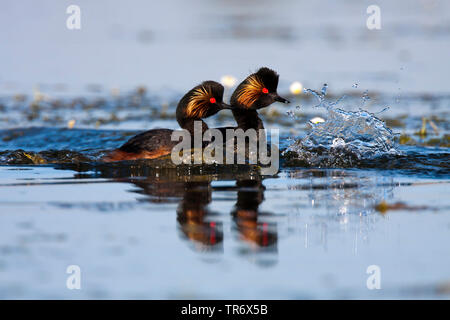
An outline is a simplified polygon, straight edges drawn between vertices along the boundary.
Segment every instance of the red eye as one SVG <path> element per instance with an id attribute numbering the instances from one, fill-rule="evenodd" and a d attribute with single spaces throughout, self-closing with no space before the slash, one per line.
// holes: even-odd
<path id="1" fill-rule="evenodd" d="M 267 94 L 269 92 L 267 88 L 263 88 L 262 91 L 263 93 Z"/>
<path id="2" fill-rule="evenodd" d="M 216 103 L 216 99 L 213 97 L 214 98 L 210 98 L 210 103 L 215 104 Z"/>

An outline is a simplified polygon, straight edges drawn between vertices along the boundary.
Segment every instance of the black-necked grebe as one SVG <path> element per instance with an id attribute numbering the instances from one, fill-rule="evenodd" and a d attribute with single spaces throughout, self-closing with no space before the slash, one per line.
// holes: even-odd
<path id="1" fill-rule="evenodd" d="M 214 81 L 206 81 L 192 89 L 184 95 L 178 104 L 176 112 L 176 118 L 181 128 L 188 130 L 193 136 L 194 132 L 194 121 L 202 121 L 202 133 L 208 129 L 207 124 L 200 119 L 209 117 L 224 109 L 230 109 L 231 107 L 223 102 L 223 97 L 224 87 L 220 84 Z M 173 147 L 179 143 L 178 141 L 171 141 L 172 129 L 153 129 L 137 135 L 133 137 L 119 148 L 113 151 L 101 160 L 108 162 L 125 160 L 150 159 L 157 158 L 171 153 Z"/>
<path id="2" fill-rule="evenodd" d="M 288 100 L 278 95 L 277 90 L 279 76 L 275 71 L 265 67 L 261 67 L 257 72 L 250 75 L 243 81 L 239 85 L 232 94 L 230 101 L 233 115 L 237 123 L 237 127 L 231 127 L 217 128 L 224 133 L 226 129 L 243 129 L 244 131 L 248 129 L 265 129 L 262 121 L 259 117 L 257 110 L 268 106 L 275 102 L 289 103 Z"/>

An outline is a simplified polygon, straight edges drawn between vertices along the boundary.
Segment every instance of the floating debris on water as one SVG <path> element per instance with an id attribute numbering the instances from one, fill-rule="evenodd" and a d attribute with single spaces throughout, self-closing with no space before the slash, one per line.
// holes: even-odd
<path id="1" fill-rule="evenodd" d="M 430 209 L 426 206 L 410 206 L 404 203 L 400 202 L 390 204 L 385 201 L 382 201 L 374 207 L 374 208 L 382 214 L 385 214 L 387 211 L 392 210 L 403 210 L 410 211 L 425 210 Z"/>

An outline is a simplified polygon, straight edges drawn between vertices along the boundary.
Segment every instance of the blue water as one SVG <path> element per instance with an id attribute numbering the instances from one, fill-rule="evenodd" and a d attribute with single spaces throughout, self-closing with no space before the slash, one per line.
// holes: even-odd
<path id="1" fill-rule="evenodd" d="M 447 147 L 394 144 L 398 153 L 348 162 L 316 163 L 288 155 L 282 156 L 279 174 L 261 177 L 256 168 L 245 166 L 205 166 L 169 168 L 160 163 L 146 162 L 114 164 L 103 164 L 97 161 L 106 151 L 118 146 L 139 131 L 120 129 L 135 120 L 117 120 L 118 128 L 66 128 L 62 119 L 57 126 L 48 125 L 40 110 L 32 122 L 39 126 L 0 129 L 0 210 L 1 214 L 0 253 L 0 298 L 409 298 L 447 298 L 450 263 L 448 248 L 450 226 L 449 177 L 449 152 Z M 300 104 L 312 106 L 298 110 L 295 120 L 282 113 L 278 120 L 268 114 L 262 115 L 269 128 L 278 122 L 281 129 L 280 148 L 286 151 L 296 140 L 307 139 L 314 130 L 304 123 L 319 111 L 312 101 L 299 100 Z M 77 264 L 82 270 L 82 290 L 66 289 L 66 267 Z M 382 276 L 380 290 L 367 290 L 367 268 L 371 265 L 379 265 Z M 406 127 L 391 130 L 413 130 L 417 122 L 413 116 L 405 119 Z M 291 133 L 298 121 L 301 125 L 295 139 Z M 226 114 L 210 124 L 230 121 Z M 440 122 L 441 137 L 448 128 Z M 71 112 L 63 106 L 59 110 L 63 115 Z M 161 119 L 174 127 L 175 121 Z M 114 110 L 107 102 L 103 108 Z M 138 123 L 145 126 L 145 118 Z"/>
<path id="2" fill-rule="evenodd" d="M 67 3 L 47 0 L 23 2 L 5 0 L 0 11 L 0 59 L 3 63 L 0 78 L 0 299 L 100 298 L 211 299 L 217 298 L 294 299 L 335 298 L 450 299 L 449 105 L 449 1 L 378 1 L 382 16 L 382 29 L 373 32 L 365 27 L 367 2 L 308 1 L 175 1 L 171 2 L 78 0 L 82 14 L 82 30 L 69 31 L 65 25 Z M 252 166 L 202 166 L 174 168 L 163 162 L 101 163 L 97 159 L 138 132 L 158 127 L 176 129 L 175 106 L 185 91 L 201 81 L 231 75 L 240 80 L 261 66 L 272 67 L 280 73 L 279 93 L 293 102 L 289 105 L 275 104 L 259 112 L 267 129 L 280 129 L 280 148 L 283 154 L 278 174 L 264 177 Z M 307 88 L 319 88 L 326 81 L 326 92 L 316 92 L 337 104 L 332 111 L 320 107 L 312 94 L 290 95 L 289 85 L 298 80 Z M 66 269 L 73 264 L 81 268 L 81 290 L 68 290 Z M 380 290 L 367 289 L 368 266 L 377 265 L 381 273 Z M 229 110 L 207 119 L 209 127 L 235 125 Z M 309 120 L 319 116 L 327 121 L 313 126 Z M 225 101 L 229 100 L 233 88 L 225 88 Z"/>

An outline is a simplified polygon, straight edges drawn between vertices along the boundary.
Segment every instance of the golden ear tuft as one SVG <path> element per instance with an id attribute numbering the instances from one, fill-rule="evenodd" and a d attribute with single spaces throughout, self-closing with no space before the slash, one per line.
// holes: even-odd
<path id="1" fill-rule="evenodd" d="M 203 118 L 206 113 L 208 109 L 208 104 L 213 97 L 211 93 L 207 89 L 203 87 L 198 87 L 200 88 L 195 89 L 192 94 L 188 103 L 186 111 L 186 115 L 191 118 Z"/>
<path id="2" fill-rule="evenodd" d="M 264 85 L 260 79 L 255 75 L 249 76 L 246 82 L 243 86 L 238 95 L 237 100 L 240 104 L 246 106 L 246 107 L 250 107 L 254 104 L 261 94 L 262 90 L 264 89 Z"/>

